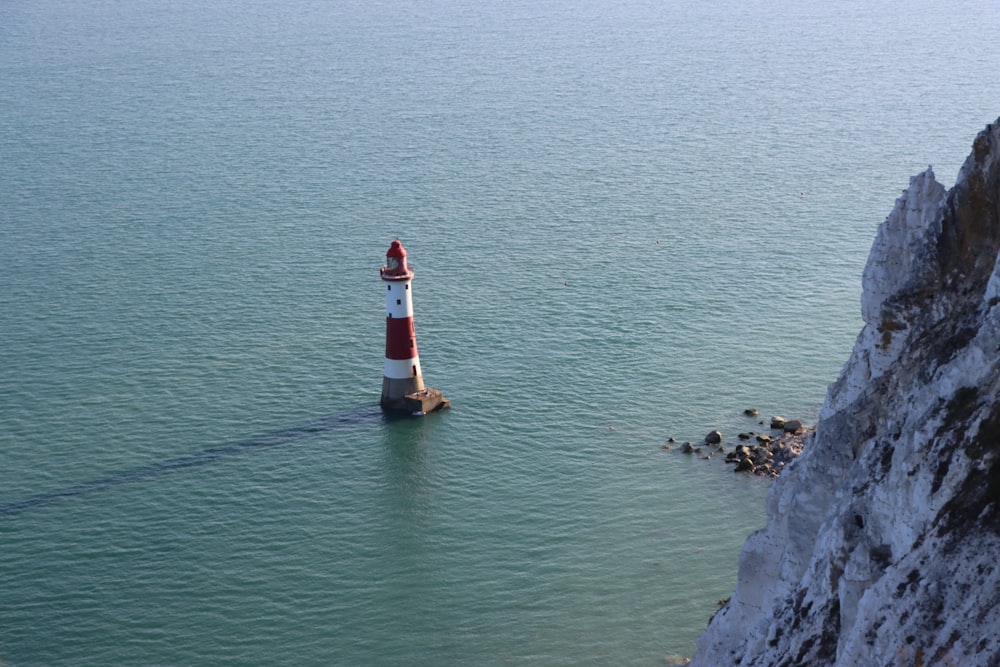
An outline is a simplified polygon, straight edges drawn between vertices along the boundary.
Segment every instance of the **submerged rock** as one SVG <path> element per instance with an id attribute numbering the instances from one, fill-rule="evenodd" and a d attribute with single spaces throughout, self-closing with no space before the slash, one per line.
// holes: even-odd
<path id="1" fill-rule="evenodd" d="M 862 312 L 864 326 L 838 380 L 829 388 L 816 431 L 804 451 L 777 479 L 769 492 L 767 525 L 748 539 L 740 554 L 737 586 L 728 604 L 717 612 L 699 642 L 691 665 L 846 665 L 1000 665 L 1000 397 L 1000 120 L 979 134 L 954 186 L 948 193 L 929 169 L 914 178 L 878 231 L 863 277 Z"/>

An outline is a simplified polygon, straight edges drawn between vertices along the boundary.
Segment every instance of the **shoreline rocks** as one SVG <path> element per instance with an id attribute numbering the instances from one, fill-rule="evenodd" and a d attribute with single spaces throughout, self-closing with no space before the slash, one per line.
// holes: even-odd
<path id="1" fill-rule="evenodd" d="M 806 445 L 807 440 L 816 429 L 800 429 L 793 433 L 786 433 L 776 439 L 766 435 L 757 435 L 757 445 L 740 444 L 726 456 L 726 462 L 735 464 L 734 472 L 748 472 L 758 475 L 775 477 L 783 470 L 785 466 L 801 454 Z"/>
<path id="2" fill-rule="evenodd" d="M 734 464 L 734 472 L 745 472 L 761 476 L 776 477 L 793 460 L 801 454 L 811 436 L 816 430 L 816 426 L 806 428 L 800 420 L 775 416 L 770 419 L 771 430 L 779 432 L 773 435 L 751 432 L 740 432 L 733 450 L 725 456 L 726 463 Z M 725 439 L 721 431 L 713 430 L 704 437 L 702 443 L 697 445 L 689 441 L 684 442 L 680 449 L 683 454 L 701 454 L 705 449 L 710 452 L 699 457 L 703 459 L 710 459 L 713 453 L 722 453 L 728 451 L 724 445 Z M 757 416 L 760 412 L 754 408 L 748 408 L 742 413 L 747 416 Z M 669 450 L 672 446 L 664 445 L 660 449 Z M 667 442 L 672 443 L 676 440 L 672 437 Z M 757 443 L 752 445 L 751 439 Z"/>

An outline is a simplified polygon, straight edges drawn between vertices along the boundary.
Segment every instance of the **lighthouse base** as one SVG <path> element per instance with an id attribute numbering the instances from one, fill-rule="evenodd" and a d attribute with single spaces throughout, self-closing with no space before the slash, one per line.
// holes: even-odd
<path id="1" fill-rule="evenodd" d="M 425 388 L 419 391 L 407 394 L 399 398 L 391 399 L 383 396 L 381 400 L 381 406 L 384 411 L 421 415 L 450 407 L 450 403 L 437 389 Z"/>

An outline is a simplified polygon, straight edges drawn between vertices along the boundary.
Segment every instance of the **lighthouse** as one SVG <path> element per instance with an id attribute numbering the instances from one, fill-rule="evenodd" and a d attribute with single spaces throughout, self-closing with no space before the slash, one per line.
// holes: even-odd
<path id="1" fill-rule="evenodd" d="M 398 239 L 392 242 L 387 252 L 385 265 L 380 269 L 381 278 L 386 286 L 386 340 L 384 373 L 380 405 L 384 410 L 422 415 L 432 411 L 449 407 L 449 403 L 438 390 L 426 387 L 423 380 L 416 341 L 411 287 L 414 273 L 407 263 L 407 253 Z"/>

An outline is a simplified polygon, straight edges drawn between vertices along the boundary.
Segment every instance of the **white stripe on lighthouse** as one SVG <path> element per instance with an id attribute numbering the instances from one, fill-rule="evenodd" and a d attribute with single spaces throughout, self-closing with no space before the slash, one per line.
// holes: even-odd
<path id="1" fill-rule="evenodd" d="M 412 317 L 413 313 L 412 299 L 409 280 L 397 282 L 386 282 L 388 287 L 386 297 L 386 313 L 387 317 L 397 318 Z"/>
<path id="2" fill-rule="evenodd" d="M 419 357 L 415 357 L 410 359 L 400 360 L 386 359 L 385 362 L 384 376 L 393 379 L 406 379 L 421 375 Z"/>

